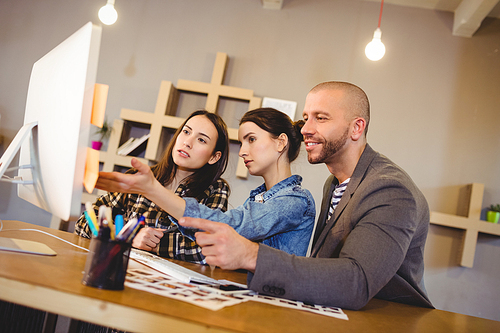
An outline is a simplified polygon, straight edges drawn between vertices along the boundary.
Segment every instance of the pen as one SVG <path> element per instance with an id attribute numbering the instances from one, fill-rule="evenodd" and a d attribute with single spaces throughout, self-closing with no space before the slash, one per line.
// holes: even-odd
<path id="1" fill-rule="evenodd" d="M 136 224 L 127 236 L 126 239 L 127 241 L 131 241 L 133 239 L 140 228 L 141 226 L 145 226 L 145 218 L 142 214 L 142 216 L 140 216 Z"/>
<path id="2" fill-rule="evenodd" d="M 107 241 L 110 239 L 111 233 L 107 220 L 103 219 L 101 227 L 99 232 L 99 236 L 98 237 L 103 241 Z"/>
<path id="3" fill-rule="evenodd" d="M 145 225 L 145 224 L 144 220 L 140 221 L 140 219 L 137 224 L 130 234 L 127 238 L 127 242 L 129 242 L 133 239 L 140 228 L 140 227 Z"/>
<path id="4" fill-rule="evenodd" d="M 93 224 L 97 232 L 99 231 L 99 226 L 97 223 L 97 218 L 94 210 L 91 203 L 89 202 L 88 202 L 85 204 L 87 213 L 89 216 L 89 222 L 90 220 Z"/>
<path id="5" fill-rule="evenodd" d="M 105 215 L 108 221 L 108 223 L 111 222 L 113 222 L 112 215 L 112 209 L 110 207 L 106 207 Z"/>
<path id="6" fill-rule="evenodd" d="M 108 224 L 108 226 L 110 230 L 110 236 L 111 240 L 115 240 L 115 235 L 116 235 L 115 231 L 115 227 L 113 223 L 112 222 L 111 220 Z"/>
<path id="7" fill-rule="evenodd" d="M 93 235 L 96 237 L 98 236 L 98 232 L 95 226 L 95 225 L 87 211 L 84 211 L 84 214 L 87 221 L 89 227 Z"/>
<path id="8" fill-rule="evenodd" d="M 106 210 L 106 217 L 108 224 L 109 229 L 110 227 L 110 236 L 111 240 L 115 240 L 115 226 L 113 222 L 112 215 L 112 209 L 109 207 L 107 207 Z"/>
<path id="9" fill-rule="evenodd" d="M 115 234 L 117 239 L 118 235 L 120 232 L 122 230 L 124 221 L 123 220 L 123 216 L 121 215 L 116 215 L 115 220 Z"/>
<path id="10" fill-rule="evenodd" d="M 118 235 L 118 239 L 122 240 L 126 240 L 129 234 L 129 229 L 133 230 L 133 229 L 136 225 L 138 221 L 137 218 L 133 217 L 135 218 L 130 219 L 120 231 Z"/>
<path id="11" fill-rule="evenodd" d="M 103 219 L 104 221 L 106 218 L 106 213 L 107 207 L 105 205 L 101 205 L 99 208 L 98 215 L 98 223 L 99 227 L 102 227 L 103 223 Z"/>

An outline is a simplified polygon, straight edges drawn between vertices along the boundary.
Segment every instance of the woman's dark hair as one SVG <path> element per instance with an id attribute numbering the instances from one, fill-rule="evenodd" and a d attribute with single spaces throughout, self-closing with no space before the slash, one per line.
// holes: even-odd
<path id="1" fill-rule="evenodd" d="M 271 134 L 272 137 L 276 139 L 282 133 L 286 134 L 288 138 L 287 153 L 288 161 L 291 162 L 295 160 L 299 155 L 301 142 L 303 141 L 303 137 L 300 131 L 304 124 L 303 120 L 293 122 L 288 115 L 273 108 L 259 108 L 246 112 L 240 120 L 240 125 L 246 122 L 250 122 L 254 123 L 262 129 Z"/>
<path id="2" fill-rule="evenodd" d="M 172 153 L 176 140 L 186 123 L 192 118 L 200 115 L 204 116 L 211 121 L 217 130 L 218 137 L 213 154 L 218 151 L 221 151 L 221 156 L 217 162 L 213 164 L 206 163 L 203 167 L 197 170 L 183 181 L 187 185 L 186 196 L 197 198 L 213 183 L 225 172 L 228 163 L 229 151 L 229 138 L 226 124 L 221 117 L 214 113 L 211 113 L 205 110 L 198 110 L 191 114 L 176 131 L 169 143 L 160 162 L 151 168 L 156 178 L 161 184 L 166 185 L 170 184 L 173 180 L 177 171 L 177 165 L 173 162 Z"/>

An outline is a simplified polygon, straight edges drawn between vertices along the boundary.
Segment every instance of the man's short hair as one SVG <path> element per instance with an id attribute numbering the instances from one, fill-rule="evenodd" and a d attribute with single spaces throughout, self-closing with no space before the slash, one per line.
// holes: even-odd
<path id="1" fill-rule="evenodd" d="M 365 136 L 366 136 L 370 119 L 370 106 L 368 98 L 365 92 L 359 87 L 351 83 L 339 81 L 327 81 L 317 85 L 310 90 L 310 94 L 324 90 L 340 90 L 345 92 L 344 105 L 347 112 L 345 116 L 351 118 L 349 120 L 359 117 L 365 119 L 366 123 L 365 132 Z"/>

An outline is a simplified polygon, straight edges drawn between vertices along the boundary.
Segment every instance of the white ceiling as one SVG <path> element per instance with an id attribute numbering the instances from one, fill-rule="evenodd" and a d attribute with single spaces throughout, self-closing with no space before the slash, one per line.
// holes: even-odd
<path id="1" fill-rule="evenodd" d="M 454 12 L 455 16 L 454 18 L 453 35 L 464 37 L 472 37 L 480 26 L 482 21 L 487 17 L 491 17 L 500 19 L 500 0 L 385 0 L 383 4 L 390 4 L 411 7 Z M 287 0 L 261 0 L 264 8 L 269 9 L 280 9 L 286 5 Z M 381 2 L 381 0 L 363 0 L 374 2 Z"/>

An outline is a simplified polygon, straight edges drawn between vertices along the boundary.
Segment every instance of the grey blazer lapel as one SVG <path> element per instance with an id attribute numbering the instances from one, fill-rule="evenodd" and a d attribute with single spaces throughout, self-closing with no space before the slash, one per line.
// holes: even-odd
<path id="1" fill-rule="evenodd" d="M 343 219 L 339 219 L 343 211 L 347 205 L 353 193 L 350 190 L 350 183 L 349 183 L 344 193 L 333 214 L 324 227 L 316 242 L 312 252 L 311 256 L 316 256 L 317 254 L 334 225 L 336 226 L 335 236 L 328 241 L 334 243 L 339 243 L 342 239 L 343 232 L 345 228 L 345 223 Z M 332 195 L 330 193 L 330 201 Z"/>
<path id="2" fill-rule="evenodd" d="M 314 251 L 314 245 L 317 244 L 317 241 L 321 234 L 327 222 L 326 220 L 328 215 L 328 209 L 333 194 L 333 190 L 337 181 L 332 174 L 325 182 L 323 189 L 323 195 L 321 207 L 320 214 L 317 220 L 316 227 L 314 232 L 313 243 L 313 247 L 312 254 Z"/>
<path id="3" fill-rule="evenodd" d="M 346 233 L 345 229 L 350 227 L 344 224 L 349 223 L 349 219 L 341 219 L 342 213 L 345 209 L 365 175 L 370 164 L 377 154 L 371 147 L 367 144 L 357 164 L 350 181 L 338 205 L 329 221 L 326 221 L 326 224 L 322 230 L 317 230 L 315 235 L 313 247 L 311 254 L 312 257 L 316 256 L 329 234 L 331 229 L 336 226 L 335 236 L 329 240 L 335 247 L 344 237 Z M 338 181 L 336 180 L 331 182 L 329 193 L 323 193 L 325 199 L 325 194 L 328 199 L 328 205 L 325 204 L 323 199 L 322 210 L 318 222 L 326 220 L 329 205 L 333 192 L 333 188 Z M 351 231 L 348 229 L 347 233 Z"/>

